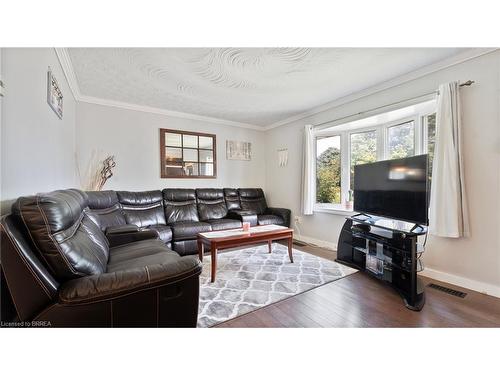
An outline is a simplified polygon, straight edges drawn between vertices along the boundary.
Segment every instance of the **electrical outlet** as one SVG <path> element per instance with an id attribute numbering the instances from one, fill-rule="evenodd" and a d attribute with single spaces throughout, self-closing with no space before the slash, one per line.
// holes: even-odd
<path id="1" fill-rule="evenodd" d="M 295 216 L 294 218 L 294 222 L 298 224 L 301 223 L 302 219 L 302 217 L 300 216 Z"/>

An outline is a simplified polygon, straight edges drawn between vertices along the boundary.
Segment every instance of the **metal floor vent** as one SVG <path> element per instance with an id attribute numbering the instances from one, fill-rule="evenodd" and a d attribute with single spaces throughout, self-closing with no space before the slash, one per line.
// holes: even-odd
<path id="1" fill-rule="evenodd" d="M 467 293 L 462 292 L 449 288 L 439 285 L 432 283 L 431 283 L 427 285 L 429 286 L 427 287 L 432 288 L 443 292 L 457 297 L 464 298 L 466 297 Z"/>

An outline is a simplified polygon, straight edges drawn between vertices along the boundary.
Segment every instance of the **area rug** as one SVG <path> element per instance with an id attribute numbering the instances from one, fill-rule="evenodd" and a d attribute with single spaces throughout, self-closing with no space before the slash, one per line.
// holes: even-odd
<path id="1" fill-rule="evenodd" d="M 290 263 L 287 247 L 278 243 L 273 243 L 272 254 L 268 253 L 268 244 L 231 251 L 219 252 L 218 256 L 216 282 L 210 283 L 210 255 L 204 257 L 203 271 L 200 277 L 200 296 L 198 322 L 198 327 L 209 327 L 273 303 L 333 281 L 356 272 L 356 270 L 328 260 L 294 249 L 293 253 L 294 263 Z"/>

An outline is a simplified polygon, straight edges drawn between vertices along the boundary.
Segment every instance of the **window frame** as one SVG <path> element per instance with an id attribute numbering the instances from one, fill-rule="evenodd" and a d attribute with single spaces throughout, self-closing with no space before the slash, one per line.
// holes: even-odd
<path id="1" fill-rule="evenodd" d="M 341 192 L 340 197 L 341 201 L 340 205 L 342 204 L 343 196 L 343 167 L 344 157 L 342 153 L 343 147 L 343 139 L 338 132 L 335 134 L 324 134 L 318 135 L 314 137 L 314 174 L 315 172 L 314 181 L 314 187 L 313 191 L 314 197 L 314 207 L 322 208 L 322 205 L 327 206 L 338 206 L 338 204 L 317 202 L 317 186 L 316 182 L 317 178 L 317 140 L 320 138 L 326 138 L 340 136 L 340 155 L 341 177 Z"/>
<path id="2" fill-rule="evenodd" d="M 427 153 L 428 140 L 427 127 L 427 116 L 434 114 L 437 110 L 433 109 L 420 112 L 394 120 L 375 125 L 353 129 L 348 129 L 337 131 L 334 128 L 318 132 L 314 137 L 314 169 L 315 173 L 317 169 L 316 163 L 317 155 L 317 139 L 332 136 L 340 136 L 341 168 L 341 204 L 325 203 L 318 203 L 316 195 L 316 183 L 317 173 L 314 177 L 314 207 L 313 211 L 320 212 L 328 212 L 342 214 L 350 213 L 354 211 L 345 207 L 349 192 L 351 188 L 350 183 L 351 175 L 350 171 L 351 157 L 351 135 L 353 134 L 376 131 L 377 137 L 376 149 L 377 161 L 387 160 L 389 158 L 388 141 L 388 129 L 394 126 L 401 125 L 409 122 L 413 122 L 414 130 L 414 156 Z M 335 125 L 338 126 L 345 125 L 346 123 Z"/>
<path id="3" fill-rule="evenodd" d="M 217 146 L 216 141 L 216 135 L 212 134 L 180 130 L 160 128 L 160 172 L 161 178 L 178 179 L 217 179 L 217 157 L 216 150 Z M 183 146 L 183 135 L 190 135 L 200 137 L 208 137 L 212 138 L 213 163 L 213 175 L 167 175 L 166 170 L 166 149 L 165 134 L 167 133 L 181 134 L 181 146 L 176 148 L 180 148 L 182 153 L 182 159 L 183 169 L 185 161 L 183 149 L 197 150 L 198 160 L 198 173 L 200 173 L 200 150 L 209 150 L 204 148 L 199 148 L 199 137 L 198 140 L 198 147 L 196 148 Z"/>
<path id="4" fill-rule="evenodd" d="M 378 160 L 389 160 L 390 154 L 389 147 L 388 142 L 389 144 L 388 136 L 389 138 L 389 129 L 395 127 L 409 123 L 413 122 L 414 132 L 414 138 L 413 142 L 414 152 L 414 156 L 419 155 L 418 150 L 420 150 L 420 143 L 422 142 L 417 142 L 417 138 L 421 136 L 420 132 L 416 129 L 420 127 L 418 116 L 410 116 L 412 117 L 407 117 L 400 120 L 394 121 L 383 125 L 384 129 L 384 142 L 383 159 Z"/>

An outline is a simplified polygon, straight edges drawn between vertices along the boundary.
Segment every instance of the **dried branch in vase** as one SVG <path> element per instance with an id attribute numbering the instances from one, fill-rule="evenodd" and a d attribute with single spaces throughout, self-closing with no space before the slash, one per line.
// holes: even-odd
<path id="1" fill-rule="evenodd" d="M 116 163 L 113 156 L 108 156 L 103 159 L 99 156 L 99 152 L 93 150 L 87 169 L 86 173 L 84 177 L 85 182 L 82 182 L 82 189 L 89 191 L 101 191 L 105 184 L 113 175 L 112 169 L 116 166 Z M 78 168 L 78 173 L 81 181 L 82 177 Z"/>
<path id="2" fill-rule="evenodd" d="M 102 162 L 103 166 L 100 172 L 100 176 L 98 189 L 96 190 L 102 190 L 102 188 L 108 179 L 112 177 L 113 176 L 112 169 L 116 166 L 116 162 L 114 160 L 114 156 L 109 156 Z"/>

